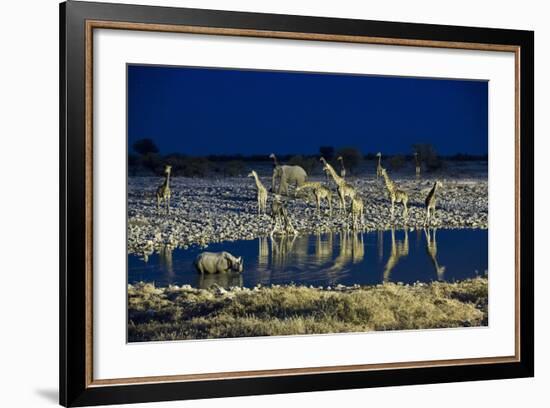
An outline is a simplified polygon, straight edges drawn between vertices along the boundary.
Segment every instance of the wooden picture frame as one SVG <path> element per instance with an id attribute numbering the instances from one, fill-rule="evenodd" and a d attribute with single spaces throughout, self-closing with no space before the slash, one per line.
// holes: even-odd
<path id="1" fill-rule="evenodd" d="M 294 16 L 69 1 L 60 5 L 60 313 L 60 403 L 65 406 L 77 406 L 328 390 L 525 377 L 534 376 L 534 47 L 534 32 L 525 31 Z M 98 380 L 93 379 L 92 277 L 93 241 L 93 172 L 92 83 L 93 31 L 98 28 L 308 40 L 458 49 L 514 52 L 516 61 L 516 136 L 515 155 L 516 261 L 516 350 L 513 356 L 467 359 L 405 362 L 401 363 L 316 367 L 256 371 Z"/>

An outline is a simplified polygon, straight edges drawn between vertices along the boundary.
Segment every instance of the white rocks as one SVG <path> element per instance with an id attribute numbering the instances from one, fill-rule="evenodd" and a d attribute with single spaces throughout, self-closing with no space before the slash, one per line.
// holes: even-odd
<path id="1" fill-rule="evenodd" d="M 166 245 L 188 249 L 190 245 L 206 246 L 210 243 L 254 238 L 267 235 L 273 229 L 270 215 L 257 215 L 256 189 L 248 178 L 206 179 L 173 178 L 171 186 L 173 198 L 170 215 L 166 215 L 164 211 L 157 211 L 156 202 L 151 198 L 158 183 L 158 178 L 130 177 L 128 187 L 128 252 L 147 256 Z M 390 216 L 390 207 L 387 192 L 382 182 L 371 175 L 361 179 L 350 178 L 349 182 L 356 186 L 365 202 L 365 231 L 405 227 L 411 230 L 424 228 L 424 199 L 434 180 L 394 177 L 396 183 L 409 193 L 409 219 L 405 225 L 402 218 L 402 206 L 396 204 L 394 221 Z M 433 226 L 440 228 L 487 228 L 488 219 L 487 178 L 482 173 L 479 178 L 455 179 L 441 177 L 444 186 L 438 193 L 438 205 Z M 300 233 L 335 230 L 350 227 L 350 218 L 340 212 L 338 200 L 334 192 L 333 205 L 333 216 L 329 218 L 325 206 L 321 215 L 317 215 L 313 204 L 307 204 L 302 198 L 286 197 L 288 212 Z M 270 180 L 262 176 L 265 186 L 270 185 Z M 325 181 L 324 177 L 314 177 L 313 180 Z M 271 201 L 270 194 L 268 209 Z"/>

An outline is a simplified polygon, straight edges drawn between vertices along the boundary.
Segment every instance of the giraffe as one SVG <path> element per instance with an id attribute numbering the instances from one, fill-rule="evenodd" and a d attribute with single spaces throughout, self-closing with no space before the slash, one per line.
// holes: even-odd
<path id="1" fill-rule="evenodd" d="M 381 159 L 382 155 L 381 152 L 378 152 L 376 155 L 377 158 L 378 156 L 377 169 L 376 167 L 376 172 L 377 180 L 381 175 L 382 177 L 382 169 L 383 169 L 381 165 Z"/>
<path id="2" fill-rule="evenodd" d="M 403 218 L 406 219 L 408 215 L 408 210 L 407 206 L 408 200 L 408 194 L 404 191 L 398 188 L 396 184 L 391 180 L 387 173 L 386 169 L 382 168 L 381 173 L 386 185 L 391 202 L 391 214 L 393 219 L 394 213 L 394 206 L 395 202 L 403 204 Z"/>
<path id="3" fill-rule="evenodd" d="M 431 260 L 437 275 L 438 280 L 443 280 L 446 267 L 444 266 L 440 266 L 437 259 L 437 243 L 436 236 L 437 228 L 433 228 L 433 237 L 431 237 L 430 231 L 425 229 L 424 230 L 426 238 L 426 250 Z"/>
<path id="4" fill-rule="evenodd" d="M 357 221 L 359 221 L 359 226 L 361 227 L 363 226 L 364 218 L 364 205 L 363 201 L 359 195 L 357 195 L 352 198 L 352 204 L 351 209 L 352 215 L 353 229 L 357 228 L 356 227 Z"/>
<path id="5" fill-rule="evenodd" d="M 408 230 L 404 228 L 404 241 L 396 242 L 395 234 L 395 230 L 393 227 L 391 230 L 391 248 L 390 255 L 384 269 L 383 276 L 383 281 L 386 282 L 389 280 L 391 272 L 397 264 L 402 257 L 408 256 L 409 252 Z"/>
<path id="6" fill-rule="evenodd" d="M 363 234 L 352 232 L 348 230 L 342 230 L 337 234 L 339 237 L 339 253 L 334 259 L 332 265 L 326 269 L 327 275 L 331 280 L 337 280 L 342 273 L 345 273 L 350 262 L 355 263 L 360 263 L 364 258 L 365 253 L 364 251 Z"/>
<path id="7" fill-rule="evenodd" d="M 170 178 L 171 170 L 172 166 L 166 164 L 164 171 L 165 179 L 161 186 L 159 186 L 156 193 L 157 203 L 157 210 L 160 210 L 160 203 L 163 202 L 166 204 L 166 211 L 168 215 L 170 211 L 170 200 L 171 196 L 170 183 Z"/>
<path id="8" fill-rule="evenodd" d="M 329 215 L 332 215 L 332 194 L 330 190 L 320 182 L 306 182 L 300 186 L 296 188 L 296 194 L 305 189 L 311 189 L 313 192 L 316 201 L 317 211 L 320 215 L 320 208 L 321 200 L 323 199 L 327 200 L 328 205 L 329 209 Z"/>
<path id="9" fill-rule="evenodd" d="M 257 189 L 258 214 L 261 215 L 262 213 L 266 214 L 266 210 L 267 200 L 268 195 L 267 190 L 260 180 L 256 172 L 257 171 L 252 170 L 248 175 L 248 177 L 252 177 L 254 178 Z"/>
<path id="10" fill-rule="evenodd" d="M 337 190 L 340 200 L 340 210 L 346 212 L 346 202 L 345 198 L 348 197 L 353 200 L 353 199 L 357 193 L 354 187 L 339 176 L 331 165 L 321 156 L 320 161 L 324 164 L 323 168 L 325 172 L 329 173 L 332 177 L 334 181 L 337 186 Z"/>
<path id="11" fill-rule="evenodd" d="M 273 229 L 270 234 L 272 237 L 275 232 L 280 232 L 281 226 L 283 229 L 282 234 L 292 233 L 296 235 L 297 232 L 292 225 L 291 221 L 288 215 L 287 209 L 279 194 L 275 194 L 272 204 L 272 216 L 274 220 L 275 224 Z"/>
<path id="12" fill-rule="evenodd" d="M 415 151 L 413 154 L 414 154 L 415 164 L 416 173 L 416 177 L 417 179 L 420 178 L 421 168 L 421 162 L 419 158 L 418 152 Z"/>
<path id="13" fill-rule="evenodd" d="M 434 217 L 436 208 L 437 201 L 436 192 L 437 194 L 437 189 L 442 187 L 442 183 L 440 181 L 436 181 L 433 186 L 425 200 L 426 211 L 426 215 L 424 225 L 429 225 L 430 217 Z M 429 213 L 431 209 L 431 214 Z"/>
<path id="14" fill-rule="evenodd" d="M 341 162 L 340 163 L 341 168 L 340 171 L 340 175 L 344 180 L 346 176 L 346 170 L 344 166 L 344 161 L 342 156 L 338 156 L 337 161 Z"/>

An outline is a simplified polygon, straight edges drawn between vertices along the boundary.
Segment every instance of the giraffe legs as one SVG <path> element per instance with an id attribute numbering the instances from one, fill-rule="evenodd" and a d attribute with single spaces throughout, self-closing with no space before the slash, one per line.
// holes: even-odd
<path id="1" fill-rule="evenodd" d="M 317 208 L 317 213 L 320 214 L 320 206 L 321 198 L 317 193 L 315 196 Z"/>
<path id="2" fill-rule="evenodd" d="M 426 215 L 424 223 L 424 226 L 429 225 L 430 215 L 430 209 L 429 205 L 426 209 Z"/>
<path id="3" fill-rule="evenodd" d="M 345 214 L 346 208 L 345 197 L 342 190 L 340 189 L 339 188 L 338 193 L 340 200 L 340 207 L 341 213 L 343 210 Z"/>

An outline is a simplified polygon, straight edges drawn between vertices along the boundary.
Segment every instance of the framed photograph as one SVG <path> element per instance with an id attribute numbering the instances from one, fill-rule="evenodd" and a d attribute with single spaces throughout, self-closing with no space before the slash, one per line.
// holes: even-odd
<path id="1" fill-rule="evenodd" d="M 534 164 L 534 32 L 524 31 L 126 5 L 68 1 L 60 6 L 60 182 L 61 186 L 60 263 L 60 404 L 78 406 L 522 377 L 534 376 L 533 280 Z"/>

